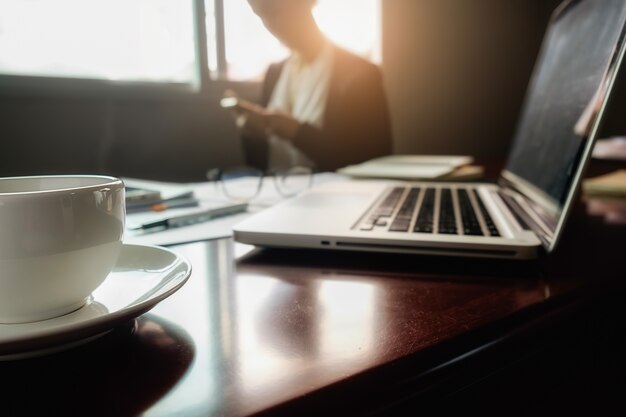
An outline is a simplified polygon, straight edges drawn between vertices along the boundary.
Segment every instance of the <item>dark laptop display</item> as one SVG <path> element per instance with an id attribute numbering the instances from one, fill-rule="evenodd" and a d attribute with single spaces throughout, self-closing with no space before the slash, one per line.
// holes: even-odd
<path id="1" fill-rule="evenodd" d="M 612 77 L 611 70 L 611 58 L 619 44 L 626 13 L 626 0 L 586 0 L 567 3 L 555 12 L 552 26 L 545 39 L 543 48 L 537 64 L 537 71 L 531 83 L 513 144 L 506 170 L 513 175 L 535 187 L 560 211 L 566 203 L 575 177 L 599 112 L 606 98 L 607 86 Z"/>
<path id="2" fill-rule="evenodd" d="M 530 207 L 541 221 L 537 222 L 527 217 L 528 223 L 541 239 L 548 252 L 554 248 L 593 145 L 600 119 L 622 58 L 626 15 L 626 0 L 573 0 L 564 3 L 555 12 L 531 81 L 506 168 L 502 175 L 504 185 L 514 189 L 524 195 Z"/>

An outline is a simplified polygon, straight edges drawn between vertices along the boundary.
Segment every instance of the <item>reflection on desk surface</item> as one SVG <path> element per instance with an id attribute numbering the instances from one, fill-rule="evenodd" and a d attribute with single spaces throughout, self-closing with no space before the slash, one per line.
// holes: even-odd
<path id="1" fill-rule="evenodd" d="M 71 388 L 80 384 L 74 377 L 98 374 L 106 379 L 93 382 L 103 402 L 120 397 L 120 387 L 136 396 L 101 406 L 104 413 L 117 406 L 121 415 L 134 415 L 145 410 L 149 416 L 193 415 L 214 416 L 244 416 L 257 413 L 287 415 L 339 415 L 369 414 L 373 406 L 396 400 L 403 383 L 417 381 L 428 386 L 432 373 L 443 371 L 446 377 L 455 376 L 457 368 L 448 365 L 479 351 L 490 357 L 491 348 L 512 340 L 509 336 L 553 317 L 555 312 L 622 287 L 626 269 L 622 254 L 626 243 L 626 227 L 605 224 L 601 218 L 586 215 L 581 205 L 575 211 L 556 253 L 545 259 L 527 262 L 325 251 L 259 249 L 235 243 L 228 239 L 177 246 L 172 249 L 191 260 L 194 270 L 187 284 L 141 319 L 153 324 L 134 333 L 128 331 L 111 347 L 104 338 L 68 352 L 18 363 L 0 364 L 3 380 L 20 382 L 11 392 L 13 404 L 21 404 L 48 395 L 48 386 L 36 383 L 22 389 L 42 369 L 69 379 Z M 62 402 L 58 409 L 82 404 L 79 400 Z M 134 374 L 138 369 L 151 378 L 149 382 Z M 85 383 L 77 393 L 93 391 Z M 68 398 L 59 396 L 53 406 Z"/>
<path id="2" fill-rule="evenodd" d="M 3 380 L 2 389 L 3 397 L 1 414 L 9 416 L 28 416 L 51 415 L 75 416 L 83 415 L 96 416 L 137 415 L 156 403 L 179 382 L 193 361 L 194 347 L 189 335 L 177 326 L 155 316 L 144 316 L 119 327 L 101 338 L 78 348 L 41 358 L 0 363 L 0 371 Z"/>
<path id="3" fill-rule="evenodd" d="M 523 307 L 544 301 L 546 294 L 546 284 L 537 276 L 517 276 L 501 279 L 468 275 L 424 273 L 395 272 L 385 276 L 382 267 L 395 259 L 405 264 L 415 256 L 377 254 L 368 257 L 367 266 L 380 266 L 365 272 L 362 254 L 306 251 L 258 250 L 226 240 L 212 242 L 176 247 L 179 252 L 194 260 L 194 274 L 174 298 L 159 305 L 155 312 L 173 318 L 191 332 L 199 351 L 204 352 L 188 375 L 186 381 L 196 380 L 208 385 L 202 396 L 205 406 L 228 415 L 246 415 L 289 401 L 333 383 L 338 383 L 365 371 L 402 358 L 494 320 L 504 319 Z M 233 262 L 236 253 L 241 259 Z"/>

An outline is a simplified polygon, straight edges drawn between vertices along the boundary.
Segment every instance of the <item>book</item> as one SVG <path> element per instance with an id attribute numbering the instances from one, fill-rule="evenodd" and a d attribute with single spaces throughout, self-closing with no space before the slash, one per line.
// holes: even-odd
<path id="1" fill-rule="evenodd" d="M 450 173 L 442 177 L 435 179 L 438 181 L 472 181 L 482 179 L 484 176 L 484 167 L 477 165 L 465 165 L 457 168 Z"/>
<path id="2" fill-rule="evenodd" d="M 584 181 L 582 186 L 583 190 L 586 195 L 588 195 L 622 197 L 626 197 L 626 170 L 619 170 L 608 174 L 593 178 L 588 179 Z"/>
<path id="3" fill-rule="evenodd" d="M 594 147 L 592 155 L 594 159 L 619 160 L 626 160 L 626 137 L 612 137 L 614 138 L 601 139 L 597 140 Z"/>
<path id="4" fill-rule="evenodd" d="M 168 209 L 168 208 L 197 206 L 198 202 L 191 191 L 189 191 L 173 197 L 165 198 L 161 196 L 157 198 L 148 198 L 137 201 L 130 201 L 126 200 L 126 211 L 129 213 L 152 210 L 157 211 L 162 211 Z"/>
<path id="5" fill-rule="evenodd" d="M 603 217 L 605 223 L 614 224 L 626 224 L 626 198 L 612 197 L 608 196 L 587 196 L 584 200 L 586 204 L 587 212 L 590 215 Z"/>
<path id="6" fill-rule="evenodd" d="M 162 201 L 161 193 L 157 190 L 133 187 L 127 185 L 125 191 L 125 195 L 126 211 L 132 211 L 147 208 Z"/>
<path id="7" fill-rule="evenodd" d="M 483 173 L 482 167 L 471 165 L 473 158 L 469 156 L 443 155 L 393 155 L 369 160 L 359 164 L 351 165 L 340 169 L 336 172 L 358 178 L 367 178 L 413 180 L 463 180 L 480 178 Z"/>
<path id="8" fill-rule="evenodd" d="M 140 188 L 125 186 L 125 200 L 127 205 L 131 204 L 142 204 L 148 202 L 153 202 L 161 200 L 161 195 L 160 191 L 156 190 Z"/>
<path id="9" fill-rule="evenodd" d="M 149 211 L 156 207 L 160 207 L 165 210 L 167 207 L 184 206 L 189 207 L 197 204 L 193 190 L 186 186 L 167 184 L 167 186 L 159 185 L 142 180 L 130 179 L 124 179 L 126 190 L 126 209 L 128 213 L 145 211 Z"/>

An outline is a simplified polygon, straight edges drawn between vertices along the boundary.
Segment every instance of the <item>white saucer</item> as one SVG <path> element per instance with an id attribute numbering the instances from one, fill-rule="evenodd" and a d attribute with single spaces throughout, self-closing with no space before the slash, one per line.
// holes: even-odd
<path id="1" fill-rule="evenodd" d="M 191 264 L 187 260 L 164 248 L 138 245 L 124 245 L 115 267 L 102 284 L 96 289 L 83 307 L 66 315 L 43 321 L 19 324 L 0 324 L 0 361 L 26 358 L 51 353 L 87 342 L 108 332 L 114 327 L 146 312 L 179 289 L 187 280 L 191 273 Z"/>

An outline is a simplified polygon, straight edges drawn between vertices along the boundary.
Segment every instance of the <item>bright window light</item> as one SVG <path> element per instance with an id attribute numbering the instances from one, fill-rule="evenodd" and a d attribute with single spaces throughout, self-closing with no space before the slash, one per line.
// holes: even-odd
<path id="1" fill-rule="evenodd" d="M 381 30 L 382 21 L 380 0 L 318 0 L 314 13 L 317 22 L 322 31 L 335 43 L 378 64 L 382 63 Z"/>
<path id="2" fill-rule="evenodd" d="M 257 80 L 261 79 L 270 63 L 279 61 L 288 56 L 288 50 L 266 30 L 261 21 L 252 11 L 247 0 L 224 0 L 225 47 L 227 67 L 227 78 L 231 80 Z"/>
<path id="3" fill-rule="evenodd" d="M 264 27 L 261 21 L 252 11 L 246 0 L 223 0 L 224 14 L 225 50 L 227 67 L 226 72 L 228 80 L 258 80 L 262 78 L 269 64 L 283 59 L 288 56 L 288 50 L 279 43 Z M 381 63 L 381 12 L 380 0 L 319 0 L 314 10 L 314 15 L 321 29 L 329 39 L 341 46 L 377 63 Z M 209 30 L 207 34 L 209 51 L 209 57 L 211 57 L 217 43 L 215 32 Z M 207 10 L 211 10 L 212 0 L 205 0 Z M 210 64 L 211 69 L 215 71 L 215 64 Z"/>
<path id="4" fill-rule="evenodd" d="M 0 73 L 18 75 L 79 78 L 132 81 L 192 83 L 196 77 L 196 65 L 193 0 L 0 0 Z"/>

